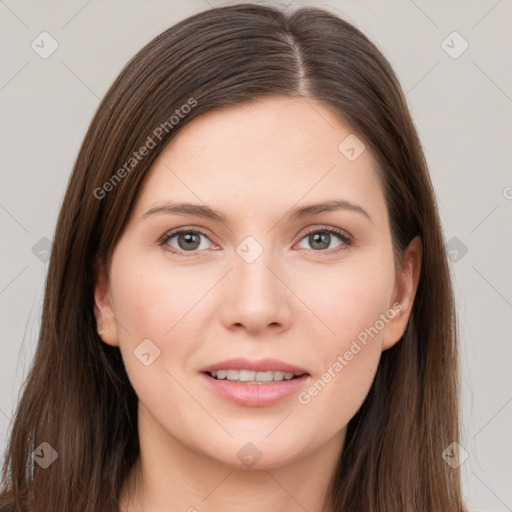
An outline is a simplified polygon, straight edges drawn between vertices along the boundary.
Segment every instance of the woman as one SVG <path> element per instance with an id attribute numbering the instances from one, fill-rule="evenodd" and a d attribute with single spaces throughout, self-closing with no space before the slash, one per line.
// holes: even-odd
<path id="1" fill-rule="evenodd" d="M 14 421 L 5 461 L 0 511 L 80 511 L 205 510 L 412 511 L 463 512 L 458 464 L 447 464 L 446 449 L 454 458 L 459 437 L 457 351 L 453 299 L 440 222 L 424 156 L 398 80 L 385 58 L 358 29 L 326 11 L 306 7 L 288 15 L 275 8 L 246 4 L 208 10 L 180 22 L 154 39 L 127 64 L 102 101 L 81 147 L 58 220 L 49 269 L 39 344 Z"/>

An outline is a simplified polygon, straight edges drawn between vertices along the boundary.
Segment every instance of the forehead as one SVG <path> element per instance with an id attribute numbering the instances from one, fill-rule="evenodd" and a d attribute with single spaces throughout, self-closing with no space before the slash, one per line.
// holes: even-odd
<path id="1" fill-rule="evenodd" d="M 285 98 L 277 97 L 213 110 L 199 116 L 186 125 L 170 142 L 155 161 L 144 181 L 138 207 L 145 208 L 156 202 L 172 199 L 206 203 L 218 209 L 225 209 L 237 203 L 240 208 L 257 207 L 267 208 L 277 205 L 291 207 L 303 201 L 309 203 L 317 199 L 340 198 L 365 204 L 376 213 L 379 207 L 386 207 L 372 154 L 362 144 L 353 132 L 327 105 L 308 98 Z M 347 158 L 345 140 L 360 154 L 355 158 Z"/>
<path id="2" fill-rule="evenodd" d="M 166 149 L 169 154 L 175 148 L 182 152 L 188 152 L 200 158 L 205 149 L 208 157 L 212 156 L 234 164 L 244 162 L 246 166 L 251 165 L 246 156 L 251 156 L 256 165 L 265 162 L 270 166 L 275 159 L 297 161 L 306 161 L 310 163 L 330 157 L 334 161 L 340 154 L 339 143 L 352 133 L 350 128 L 326 105 L 310 98 L 275 97 L 266 99 L 260 99 L 240 105 L 219 108 L 200 115 L 187 125 L 168 145 Z"/>

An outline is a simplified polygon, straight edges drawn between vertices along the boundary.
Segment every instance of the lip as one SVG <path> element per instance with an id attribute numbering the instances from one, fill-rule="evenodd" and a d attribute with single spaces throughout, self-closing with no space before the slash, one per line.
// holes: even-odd
<path id="1" fill-rule="evenodd" d="M 293 373 L 297 375 L 305 374 L 309 373 L 306 369 L 275 359 L 268 358 L 259 360 L 251 360 L 244 358 L 231 358 L 205 367 L 199 370 L 202 373 L 228 369 L 237 370 L 242 370 L 244 369 L 258 372 L 269 371 L 281 371 L 287 373 Z"/>
<path id="2" fill-rule="evenodd" d="M 199 376 L 214 393 L 224 399 L 245 407 L 266 407 L 274 405 L 297 393 L 306 385 L 310 378 L 310 374 L 304 369 L 295 365 L 274 359 L 249 360 L 244 358 L 233 358 L 201 368 Z M 238 383 L 226 380 L 218 380 L 210 376 L 208 372 L 216 371 L 224 369 L 262 371 L 279 371 L 287 373 L 293 373 L 300 376 L 290 380 L 270 382 L 264 382 L 260 384 L 252 384 Z"/>
<path id="3" fill-rule="evenodd" d="M 238 405 L 249 407 L 266 407 L 274 405 L 299 392 L 309 382 L 310 374 L 305 374 L 295 379 L 272 382 L 267 382 L 259 384 L 250 384 L 238 383 L 226 380 L 218 380 L 212 377 L 207 373 L 201 373 L 199 376 L 211 390 L 219 396 Z"/>

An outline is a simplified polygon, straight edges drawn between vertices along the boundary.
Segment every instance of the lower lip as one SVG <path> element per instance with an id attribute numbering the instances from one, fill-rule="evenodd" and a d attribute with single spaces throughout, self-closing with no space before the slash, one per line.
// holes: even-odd
<path id="1" fill-rule="evenodd" d="M 217 380 L 205 373 L 201 373 L 200 375 L 211 389 L 223 398 L 242 406 L 251 407 L 264 407 L 273 405 L 299 392 L 305 385 L 309 377 L 308 373 L 294 379 L 274 382 L 268 382 L 260 384 L 246 384 L 234 382 L 226 380 Z"/>

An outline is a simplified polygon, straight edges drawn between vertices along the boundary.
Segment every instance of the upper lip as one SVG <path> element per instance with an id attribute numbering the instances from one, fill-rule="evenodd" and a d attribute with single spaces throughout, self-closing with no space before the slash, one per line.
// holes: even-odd
<path id="1" fill-rule="evenodd" d="M 249 370 L 259 372 L 271 371 L 275 372 L 280 371 L 286 373 L 292 373 L 296 375 L 308 374 L 307 370 L 298 366 L 275 359 L 268 358 L 257 360 L 251 360 L 244 358 L 232 358 L 203 367 L 200 372 L 204 373 L 222 370 Z"/>

